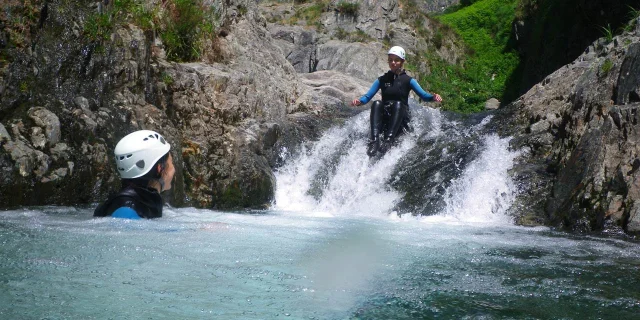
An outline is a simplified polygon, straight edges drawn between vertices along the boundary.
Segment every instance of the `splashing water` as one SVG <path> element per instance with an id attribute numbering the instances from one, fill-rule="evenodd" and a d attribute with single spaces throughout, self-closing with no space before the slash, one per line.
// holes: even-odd
<path id="1" fill-rule="evenodd" d="M 465 170 L 461 177 L 454 180 L 452 186 L 446 191 L 446 206 L 441 215 L 455 218 L 462 221 L 473 222 L 485 222 L 507 224 L 512 222 L 507 212 L 516 195 L 516 189 L 508 174 L 508 170 L 512 168 L 513 161 L 520 153 L 508 150 L 509 139 L 502 139 L 494 135 L 485 136 L 485 146 L 479 158 L 472 162 Z"/>
<path id="2" fill-rule="evenodd" d="M 492 117 L 486 117 L 478 123 L 471 126 L 445 119 L 442 113 L 434 109 L 418 108 L 413 104 L 414 131 L 401 138 L 398 145 L 392 148 L 379 160 L 370 159 L 366 155 L 369 111 L 365 111 L 347 122 L 342 126 L 331 129 L 313 146 L 303 149 L 297 157 L 292 159 L 276 173 L 277 183 L 276 199 L 274 209 L 283 211 L 304 212 L 322 215 L 359 215 L 380 217 L 395 212 L 395 206 L 404 196 L 389 185 L 389 181 L 394 180 L 394 174 L 403 157 L 409 152 L 423 152 L 415 147 L 419 142 L 454 137 L 461 140 L 482 130 Z M 446 206 L 437 216 L 460 221 L 477 222 L 510 223 L 507 211 L 517 193 L 508 173 L 518 152 L 508 151 L 509 139 L 502 139 L 494 135 L 485 135 L 479 148 L 481 154 L 465 168 L 459 168 L 463 173 L 458 177 L 450 177 L 451 184 L 444 194 Z M 431 159 L 426 158 L 423 162 L 428 163 Z"/>

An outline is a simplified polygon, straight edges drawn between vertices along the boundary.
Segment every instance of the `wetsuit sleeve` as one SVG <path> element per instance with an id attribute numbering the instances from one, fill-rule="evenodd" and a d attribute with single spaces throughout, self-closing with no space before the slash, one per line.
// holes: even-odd
<path id="1" fill-rule="evenodd" d="M 380 88 L 380 83 L 378 79 L 376 79 L 367 93 L 361 97 L 359 99 L 362 104 L 365 104 L 369 102 L 374 96 Z"/>
<path id="2" fill-rule="evenodd" d="M 427 101 L 431 101 L 434 99 L 434 95 L 431 94 L 422 89 L 421 87 L 415 79 L 411 79 L 410 84 L 411 88 L 422 100 Z"/>
<path id="3" fill-rule="evenodd" d="M 120 207 L 111 214 L 111 217 L 117 218 L 132 219 L 141 219 L 141 218 L 134 209 L 133 209 L 129 207 Z"/>

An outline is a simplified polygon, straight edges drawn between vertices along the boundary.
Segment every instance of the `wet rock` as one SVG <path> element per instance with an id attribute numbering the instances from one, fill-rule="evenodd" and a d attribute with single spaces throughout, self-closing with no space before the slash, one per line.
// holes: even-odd
<path id="1" fill-rule="evenodd" d="M 23 142 L 19 140 L 15 142 L 10 141 L 4 144 L 3 148 L 11 157 L 21 177 L 28 177 L 34 174 L 36 177 L 40 177 L 47 172 L 49 164 L 49 157 L 40 151 L 31 148 Z"/>
<path id="2" fill-rule="evenodd" d="M 37 107 L 29 109 L 28 114 L 29 116 L 39 128 L 33 128 L 31 137 L 39 142 L 32 144 L 41 149 L 45 147 L 45 145 L 52 146 L 58 143 L 61 138 L 61 131 L 59 118 L 52 112 L 42 107 Z"/>
<path id="3" fill-rule="evenodd" d="M 0 142 L 3 142 L 4 140 L 11 141 L 11 137 L 5 127 L 0 122 Z"/>
<path id="4" fill-rule="evenodd" d="M 44 130 L 42 128 L 38 127 L 32 127 L 31 130 L 31 143 L 35 148 L 43 150 L 45 146 L 47 141 L 47 140 L 44 134 Z"/>
<path id="5" fill-rule="evenodd" d="M 41 183 L 55 182 L 63 180 L 67 175 L 69 171 L 67 168 L 59 168 L 57 169 L 52 171 L 50 175 L 41 179 Z"/>
<path id="6" fill-rule="evenodd" d="M 56 162 L 61 161 L 65 161 L 69 159 L 69 147 L 64 143 L 59 143 L 49 150 L 52 157 L 52 159 Z"/>
<path id="7" fill-rule="evenodd" d="M 630 211 L 629 217 L 626 228 L 628 232 L 633 233 L 635 234 L 640 233 L 640 200 L 635 200 L 633 203 L 632 208 Z"/>
<path id="8" fill-rule="evenodd" d="M 550 123 L 545 120 L 541 120 L 531 125 L 530 129 L 532 133 L 536 134 L 544 132 L 550 129 Z"/>

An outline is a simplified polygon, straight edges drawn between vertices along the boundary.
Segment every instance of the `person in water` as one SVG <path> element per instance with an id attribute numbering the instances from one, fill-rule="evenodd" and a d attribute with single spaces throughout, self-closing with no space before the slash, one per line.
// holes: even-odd
<path id="1" fill-rule="evenodd" d="M 170 189 L 175 170 L 170 152 L 170 145 L 159 133 L 149 130 L 141 130 L 129 134 L 120 140 L 114 150 L 117 169 L 121 178 L 121 190 L 95 209 L 94 217 L 104 217 L 108 216 L 120 218 L 138 219 L 143 218 L 157 218 L 162 216 L 163 200 L 160 193 Z"/>
<path id="2" fill-rule="evenodd" d="M 408 107 L 408 99 L 411 89 L 424 101 L 433 101 L 442 102 L 441 96 L 437 94 L 431 94 L 422 89 L 416 80 L 407 75 L 403 67 L 405 60 L 405 51 L 402 47 L 394 46 L 388 52 L 388 62 L 390 70 L 376 80 L 374 82 L 368 92 L 361 97 L 353 100 L 351 105 L 358 106 L 368 103 L 374 96 L 381 89 L 382 101 L 378 100 L 373 103 L 371 107 L 370 120 L 370 134 L 367 152 L 369 156 L 375 155 L 380 149 L 380 135 L 385 127 L 384 135 L 384 141 L 388 144 L 394 143 L 398 135 L 402 133 L 401 128 L 408 128 L 410 117 Z"/>

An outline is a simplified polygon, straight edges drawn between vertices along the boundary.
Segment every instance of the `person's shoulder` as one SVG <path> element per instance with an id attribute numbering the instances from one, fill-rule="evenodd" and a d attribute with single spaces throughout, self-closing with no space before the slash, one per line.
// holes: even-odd
<path id="1" fill-rule="evenodd" d="M 408 77 L 410 80 L 414 78 L 411 75 L 410 71 L 409 71 L 405 69 L 406 70 L 403 70 L 401 74 L 400 75 L 400 76 L 407 77 Z"/>
<path id="2" fill-rule="evenodd" d="M 112 216 L 114 212 L 120 208 L 126 207 L 130 208 L 135 211 L 136 209 L 136 204 L 138 196 L 134 189 L 131 187 L 125 187 L 117 193 L 110 195 L 108 199 L 103 203 L 96 208 L 94 212 L 94 216 L 101 217 Z"/>
<path id="3" fill-rule="evenodd" d="M 117 218 L 130 219 L 141 219 L 141 218 L 136 211 L 132 208 L 127 206 L 123 206 L 115 210 L 111 215 L 111 217 Z"/>
<path id="4" fill-rule="evenodd" d="M 378 77 L 379 82 L 380 81 L 384 81 L 384 80 L 389 78 L 393 79 L 393 74 L 390 70 L 386 72 Z"/>

